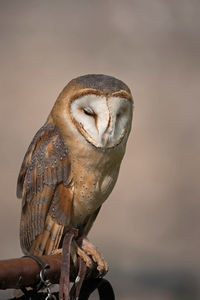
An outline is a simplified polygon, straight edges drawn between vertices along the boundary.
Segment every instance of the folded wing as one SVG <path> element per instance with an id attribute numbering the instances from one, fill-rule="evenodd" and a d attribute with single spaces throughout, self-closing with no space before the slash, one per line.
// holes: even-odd
<path id="1" fill-rule="evenodd" d="M 70 162 L 68 153 L 62 137 L 57 128 L 53 124 L 46 123 L 37 133 L 29 147 L 22 164 L 18 179 L 17 188 L 17 196 L 22 199 L 22 211 L 20 229 L 20 238 L 22 250 L 26 253 L 30 253 L 36 255 L 49 254 L 53 251 L 58 248 L 63 232 L 64 228 L 68 228 L 70 224 L 70 218 L 73 195 L 73 189 L 70 180 Z"/>

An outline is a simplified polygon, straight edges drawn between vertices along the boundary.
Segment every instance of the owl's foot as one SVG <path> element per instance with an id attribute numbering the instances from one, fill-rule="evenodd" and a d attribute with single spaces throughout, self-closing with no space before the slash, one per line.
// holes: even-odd
<path id="1" fill-rule="evenodd" d="M 92 260 L 78 245 L 74 239 L 71 244 L 70 255 L 75 267 L 77 267 L 78 266 L 77 255 L 82 259 L 88 268 L 91 268 L 93 264 Z M 52 254 L 50 255 L 58 255 L 63 253 L 63 249 L 61 248 L 57 249 L 56 249 L 50 253 Z"/>
<path id="2" fill-rule="evenodd" d="M 62 254 L 62 248 L 58 248 L 60 249 L 56 249 L 51 252 L 51 255 L 57 255 Z"/>
<path id="3" fill-rule="evenodd" d="M 77 249 L 76 251 L 79 257 L 84 261 L 86 265 L 89 269 L 92 268 L 93 264 L 92 260 L 87 253 L 83 250 L 76 244 Z"/>
<path id="4" fill-rule="evenodd" d="M 82 250 L 84 251 L 84 255 L 87 255 L 87 257 L 91 257 L 93 261 L 97 264 L 97 269 L 99 272 L 99 277 L 103 277 L 108 271 L 108 265 L 107 263 L 101 254 L 97 249 L 87 238 L 83 238 L 82 243 Z M 85 261 L 83 257 L 81 257 L 84 261 Z M 91 266 L 92 265 L 89 265 L 89 269 Z M 81 255 L 78 252 L 79 256 Z"/>
<path id="5" fill-rule="evenodd" d="M 81 239 L 77 239 L 78 235 L 78 229 L 73 228 L 66 233 L 63 242 L 63 249 L 58 249 L 58 251 L 53 251 L 52 254 L 57 254 L 62 252 L 62 259 L 61 272 L 59 293 L 60 295 L 60 300 L 66 300 L 73 299 L 77 299 L 84 279 L 85 279 L 87 272 L 87 266 L 89 270 L 90 270 L 88 276 L 92 275 L 94 270 L 95 277 L 99 277 L 103 277 L 108 271 L 108 266 L 106 262 L 103 257 L 94 245 L 86 238 Z M 78 273 L 71 291 L 70 290 L 70 256 L 75 266 L 79 267 L 78 268 Z M 96 274 L 96 269 L 99 273 L 98 276 Z M 97 267 L 94 267 L 96 263 Z"/>

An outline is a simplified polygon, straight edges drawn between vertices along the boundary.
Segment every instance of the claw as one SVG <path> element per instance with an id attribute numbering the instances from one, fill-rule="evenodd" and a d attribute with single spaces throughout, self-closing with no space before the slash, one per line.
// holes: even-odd
<path id="1" fill-rule="evenodd" d="M 81 241 L 76 239 L 78 235 L 78 230 L 72 229 L 66 233 L 63 242 L 63 249 L 58 249 L 58 251 L 53 251 L 52 254 L 57 254 L 62 252 L 62 260 L 60 282 L 60 289 L 59 287 L 60 300 L 67 300 L 74 299 L 78 300 L 79 295 L 81 287 L 86 275 L 87 268 L 89 269 L 87 273 L 87 279 L 90 275 L 95 277 L 102 278 L 108 271 L 108 265 L 101 254 L 93 244 L 89 242 L 89 240 L 85 238 L 81 239 Z M 70 291 L 70 255 L 74 265 L 78 265 L 78 274 L 75 280 L 74 284 Z M 95 270 L 99 272 L 97 275 Z M 97 266 L 94 268 L 95 264 Z"/>
<path id="2" fill-rule="evenodd" d="M 90 269 L 93 265 L 92 259 L 88 256 L 86 252 L 80 248 L 80 247 L 77 243 L 77 241 L 73 240 L 71 247 L 71 251 L 72 249 L 74 254 L 75 252 L 78 256 L 79 257 L 85 262 L 86 266 Z M 71 253 L 72 255 L 72 250 Z"/>
<path id="3" fill-rule="evenodd" d="M 58 248 L 60 249 L 56 249 L 51 252 L 51 255 L 55 255 L 62 254 L 62 248 Z"/>
<path id="4" fill-rule="evenodd" d="M 103 257 L 94 245 L 86 238 L 84 238 L 82 242 L 82 248 L 87 255 L 91 256 L 93 261 L 97 264 L 97 269 L 99 272 L 99 276 L 97 277 L 103 277 L 108 271 L 108 265 L 104 258 Z"/>

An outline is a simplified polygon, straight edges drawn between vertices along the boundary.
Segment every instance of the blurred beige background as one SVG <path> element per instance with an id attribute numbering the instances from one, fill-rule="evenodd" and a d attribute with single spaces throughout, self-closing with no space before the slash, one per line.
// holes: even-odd
<path id="1" fill-rule="evenodd" d="M 21 201 L 15 195 L 17 177 L 24 154 L 33 136 L 45 121 L 58 94 L 69 80 L 80 75 L 91 73 L 102 73 L 112 75 L 126 82 L 131 87 L 135 102 L 133 127 L 117 184 L 112 194 L 104 205 L 90 234 L 90 238 L 100 248 L 110 265 L 109 278 L 114 286 L 117 299 L 130 300 L 198 299 L 196 284 L 198 288 L 200 261 L 200 196 L 199 178 L 200 172 L 200 142 L 199 133 L 200 111 L 200 17 L 200 2 L 196 0 L 164 0 L 86 1 L 20 0 L 16 1 L 0 0 L 0 129 L 0 167 L 1 205 L 0 216 L 0 258 L 4 259 L 22 256 L 18 235 Z M 1 299 L 5 299 L 5 294 L 0 290 Z"/>

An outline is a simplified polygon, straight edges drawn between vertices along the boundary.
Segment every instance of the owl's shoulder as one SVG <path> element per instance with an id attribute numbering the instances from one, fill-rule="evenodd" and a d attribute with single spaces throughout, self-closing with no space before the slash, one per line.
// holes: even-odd
<path id="1" fill-rule="evenodd" d="M 39 185 L 40 180 L 35 180 L 35 184 L 33 181 L 34 177 L 40 178 L 42 175 L 43 179 L 43 184 L 46 184 L 50 186 L 60 182 L 61 181 L 66 182 L 69 174 L 65 174 L 66 172 L 61 171 L 61 167 L 67 158 L 68 172 L 70 168 L 68 158 L 68 152 L 62 137 L 57 127 L 50 123 L 45 123 L 38 131 L 35 135 L 33 139 L 28 148 L 23 160 L 19 174 L 17 185 L 17 197 L 21 199 L 24 185 L 26 185 L 26 189 L 27 191 L 32 188 L 33 185 Z M 52 176 L 44 176 L 44 174 L 50 172 L 51 174 L 56 173 L 56 179 Z M 37 186 L 37 190 L 41 188 L 40 186 Z M 57 172 L 52 172 L 52 169 L 56 171 Z"/>

